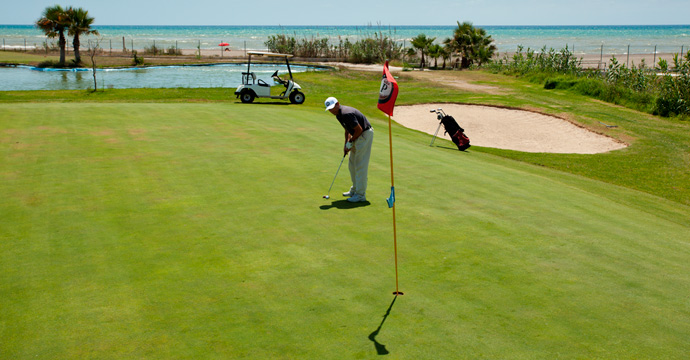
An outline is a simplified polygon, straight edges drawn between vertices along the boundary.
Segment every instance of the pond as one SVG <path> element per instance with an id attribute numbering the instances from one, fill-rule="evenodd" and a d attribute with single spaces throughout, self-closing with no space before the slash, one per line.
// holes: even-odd
<path id="1" fill-rule="evenodd" d="M 96 75 L 99 88 L 207 88 L 212 87 L 235 88 L 241 84 L 242 78 L 242 72 L 246 72 L 247 64 L 208 64 L 200 65 L 157 66 L 135 68 L 101 69 L 96 69 Z M 14 67 L 0 67 L 0 91 L 25 90 L 73 90 L 94 88 L 93 71 L 87 68 L 73 69 L 41 69 L 29 66 L 21 66 Z M 272 84 L 271 76 L 277 69 L 282 78 L 289 77 L 286 65 L 264 64 L 252 64 L 251 71 L 255 73 L 256 77 Z M 306 71 L 325 70 L 322 68 L 313 66 L 291 65 L 292 74 Z"/>

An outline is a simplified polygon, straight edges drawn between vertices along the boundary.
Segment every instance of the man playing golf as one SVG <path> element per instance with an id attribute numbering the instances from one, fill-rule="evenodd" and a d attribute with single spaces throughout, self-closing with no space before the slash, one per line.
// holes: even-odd
<path id="1" fill-rule="evenodd" d="M 325 102 L 326 110 L 331 112 L 336 118 L 345 130 L 345 139 L 344 154 L 349 154 L 349 169 L 352 182 L 352 186 L 348 192 L 343 193 L 349 202 L 361 202 L 366 201 L 365 195 L 367 187 L 368 172 L 368 168 L 374 132 L 367 118 L 358 110 L 352 107 L 340 105 L 338 101 L 335 97 L 329 97 Z"/>

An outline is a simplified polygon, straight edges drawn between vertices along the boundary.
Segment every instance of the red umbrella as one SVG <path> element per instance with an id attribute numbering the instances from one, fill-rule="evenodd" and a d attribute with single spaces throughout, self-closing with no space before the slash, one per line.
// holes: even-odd
<path id="1" fill-rule="evenodd" d="M 221 43 L 217 45 L 219 46 L 229 46 L 229 43 L 225 42 L 221 42 Z"/>

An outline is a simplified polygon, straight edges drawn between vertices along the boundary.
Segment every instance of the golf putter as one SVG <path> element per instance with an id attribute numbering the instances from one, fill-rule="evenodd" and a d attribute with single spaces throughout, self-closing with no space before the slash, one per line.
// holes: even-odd
<path id="1" fill-rule="evenodd" d="M 337 170 L 333 180 L 329 188 L 327 195 L 324 195 L 323 198 L 325 199 L 329 199 L 330 197 L 329 195 L 335 180 L 337 177 L 339 171 L 345 158 L 347 154 L 344 154 L 343 158 L 342 158 L 339 166 Z"/>

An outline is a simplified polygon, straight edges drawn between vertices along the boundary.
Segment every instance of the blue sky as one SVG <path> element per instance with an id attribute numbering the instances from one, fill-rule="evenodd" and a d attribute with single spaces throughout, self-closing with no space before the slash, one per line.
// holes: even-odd
<path id="1" fill-rule="evenodd" d="M 56 3 L 65 6 L 84 7 L 96 20 L 96 25 L 360 25 L 453 25 L 458 21 L 470 21 L 476 25 L 649 25 L 690 24 L 690 1 L 686 0 L 520 0 L 349 0 L 342 3 L 338 2 L 310 0 L 289 1 L 267 0 L 254 1 L 240 0 L 73 0 L 68 2 L 39 0 L 5 1 L 0 12 L 0 24 L 32 24 L 40 15 L 43 9 Z"/>

